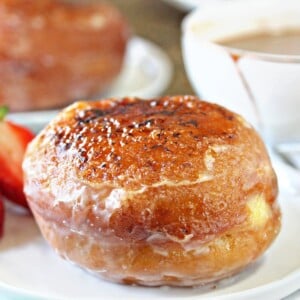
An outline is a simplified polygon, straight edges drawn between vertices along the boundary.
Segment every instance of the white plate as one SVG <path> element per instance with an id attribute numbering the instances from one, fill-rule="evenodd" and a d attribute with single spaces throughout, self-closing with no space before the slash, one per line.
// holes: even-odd
<path id="1" fill-rule="evenodd" d="M 208 5 L 222 2 L 227 1 L 232 1 L 230 0 L 162 0 L 181 10 L 185 11 L 189 11 L 196 8 L 200 6 Z"/>
<path id="2" fill-rule="evenodd" d="M 134 37 L 129 43 L 122 72 L 106 93 L 103 94 L 96 98 L 114 97 L 135 96 L 143 98 L 149 98 L 159 96 L 168 86 L 172 77 L 173 69 L 169 58 L 158 46 L 146 40 L 139 37 Z M 16 122 L 30 127 L 39 130 L 53 118 L 57 114 L 58 110 L 50 110 L 46 111 L 42 111 L 18 113 L 13 113 L 8 115 L 9 118 Z"/>
<path id="3" fill-rule="evenodd" d="M 222 281 L 214 287 L 198 288 L 151 288 L 124 286 L 107 282 L 90 275 L 77 267 L 63 260 L 53 252 L 42 238 L 33 220 L 29 217 L 8 213 L 6 220 L 6 230 L 4 239 L 0 241 L 0 291 L 1 299 L 58 299 L 63 300 L 72 299 L 76 300 L 101 299 L 111 300 L 120 298 L 133 300 L 148 299 L 216 299 L 223 300 L 262 299 L 266 300 L 280 299 L 300 288 L 300 242 L 299 238 L 300 226 L 300 196 L 293 196 L 285 191 L 282 191 L 279 198 L 283 214 L 282 230 L 278 238 L 272 246 L 260 261 L 242 273 L 233 278 Z M 295 297 L 289 299 L 297 299 L 299 295 Z"/>

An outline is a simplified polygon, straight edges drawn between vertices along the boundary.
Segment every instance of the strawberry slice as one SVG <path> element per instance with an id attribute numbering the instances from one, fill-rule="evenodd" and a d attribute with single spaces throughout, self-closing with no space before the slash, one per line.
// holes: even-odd
<path id="1" fill-rule="evenodd" d="M 4 119 L 4 118 L 8 110 L 4 107 L 0 107 L 0 192 L 9 200 L 24 207 L 28 207 L 27 201 L 23 192 L 23 180 L 22 163 L 24 154 L 28 143 L 33 139 L 34 135 L 28 129 Z"/>
<path id="2" fill-rule="evenodd" d="M 0 239 L 3 235 L 4 223 L 4 204 L 1 194 L 0 196 Z"/>

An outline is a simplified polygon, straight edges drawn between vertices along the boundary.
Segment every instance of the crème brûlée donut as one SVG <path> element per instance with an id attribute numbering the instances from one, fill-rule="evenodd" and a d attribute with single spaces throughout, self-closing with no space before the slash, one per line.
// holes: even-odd
<path id="1" fill-rule="evenodd" d="M 127 43 L 130 33 L 129 26 L 120 12 L 113 6 L 108 3 L 102 3 L 76 4 L 60 0 L 0 0 L 0 105 L 7 105 L 13 111 L 44 109 L 56 107 L 62 107 L 77 99 L 94 97 L 105 90 L 120 73 L 124 58 Z"/>
<path id="2" fill-rule="evenodd" d="M 29 146 L 23 165 L 25 176 L 25 190 L 30 206 L 43 235 L 52 247 L 64 258 L 106 279 L 116 282 L 154 286 L 164 285 L 185 286 L 199 285 L 218 280 L 236 273 L 260 257 L 276 237 L 280 229 L 280 210 L 276 201 L 277 193 L 277 180 L 262 140 L 252 127 L 240 116 L 220 106 L 202 101 L 192 96 L 175 96 L 154 99 L 147 101 L 135 98 L 109 99 L 93 102 L 78 102 L 63 110 L 34 140 Z"/>

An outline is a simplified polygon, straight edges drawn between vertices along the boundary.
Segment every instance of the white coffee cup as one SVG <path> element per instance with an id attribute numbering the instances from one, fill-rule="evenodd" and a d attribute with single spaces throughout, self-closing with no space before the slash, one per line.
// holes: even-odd
<path id="1" fill-rule="evenodd" d="M 186 17 L 183 24 L 183 32 L 182 43 L 184 62 L 188 76 L 196 92 L 202 99 L 218 103 L 242 115 L 260 131 L 267 142 L 283 153 L 295 165 L 300 165 L 300 55 L 281 55 L 253 52 L 245 50 L 234 49 L 222 46 L 217 42 L 241 36 L 263 32 L 278 33 L 287 30 L 298 30 L 300 35 L 300 0 L 255 0 L 241 1 L 237 0 L 196 10 Z"/>

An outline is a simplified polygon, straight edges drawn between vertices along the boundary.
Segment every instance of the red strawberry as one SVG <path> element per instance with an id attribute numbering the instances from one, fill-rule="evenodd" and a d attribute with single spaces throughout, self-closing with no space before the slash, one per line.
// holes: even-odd
<path id="1" fill-rule="evenodd" d="M 0 238 L 1 238 L 3 234 L 4 220 L 4 204 L 1 194 L 0 197 Z"/>
<path id="2" fill-rule="evenodd" d="M 26 199 L 23 190 L 23 180 L 22 163 L 24 154 L 28 143 L 33 139 L 34 135 L 28 129 L 4 119 L 7 109 L 1 106 L 0 111 L 0 192 L 9 200 L 24 207 L 28 207 Z"/>

